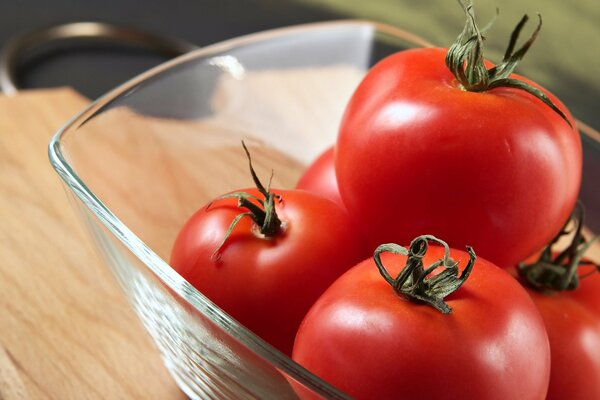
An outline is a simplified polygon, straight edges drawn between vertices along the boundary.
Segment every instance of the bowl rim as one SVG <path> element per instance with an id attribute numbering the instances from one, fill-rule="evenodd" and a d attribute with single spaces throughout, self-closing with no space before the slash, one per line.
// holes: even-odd
<path id="1" fill-rule="evenodd" d="M 71 191 L 113 235 L 127 247 L 158 279 L 212 322 L 265 361 L 317 393 L 331 399 L 349 399 L 347 395 L 306 369 L 253 333 L 222 310 L 209 299 L 194 288 L 148 246 L 113 213 L 96 195 L 77 174 L 66 159 L 61 148 L 61 142 L 63 135 L 80 126 L 114 101 L 141 84 L 179 65 L 241 46 L 289 35 L 341 27 L 369 28 L 374 32 L 385 34 L 407 42 L 416 47 L 433 47 L 430 42 L 405 30 L 381 23 L 357 19 L 342 20 L 308 23 L 267 30 L 236 37 L 200 48 L 165 62 L 123 83 L 92 102 L 63 125 L 52 137 L 48 146 L 48 155 L 51 165 Z"/>

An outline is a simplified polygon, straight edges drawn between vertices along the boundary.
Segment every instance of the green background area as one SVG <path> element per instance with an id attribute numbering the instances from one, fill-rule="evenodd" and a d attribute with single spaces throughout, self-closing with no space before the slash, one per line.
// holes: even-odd
<path id="1" fill-rule="evenodd" d="M 501 59 L 513 28 L 524 14 L 528 14 L 530 19 L 522 34 L 522 39 L 526 39 L 537 24 L 536 12 L 541 13 L 543 20 L 542 29 L 535 43 L 517 68 L 517 72 L 530 78 L 552 91 L 570 108 L 573 114 L 600 130 L 599 100 L 600 96 L 600 0 L 578 0 L 570 1 L 548 0 L 479 0 L 474 3 L 479 26 L 485 26 L 493 17 L 497 8 L 501 11 L 486 37 L 486 57 L 496 63 Z M 441 47 L 448 47 L 461 31 L 465 21 L 464 13 L 456 0 L 383 0 L 367 1 L 345 0 L 293 0 L 299 3 L 330 10 L 340 15 L 350 18 L 368 19 L 389 24 L 416 34 Z"/>

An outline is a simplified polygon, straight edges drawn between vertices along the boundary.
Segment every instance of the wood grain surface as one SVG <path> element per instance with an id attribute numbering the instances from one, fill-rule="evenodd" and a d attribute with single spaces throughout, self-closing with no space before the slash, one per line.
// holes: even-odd
<path id="1" fill-rule="evenodd" d="M 68 89 L 23 92 L 13 97 L 0 97 L 0 399 L 185 399 L 168 374 L 151 342 L 107 269 L 102 265 L 67 200 L 59 179 L 48 162 L 47 145 L 53 133 L 89 101 Z"/>

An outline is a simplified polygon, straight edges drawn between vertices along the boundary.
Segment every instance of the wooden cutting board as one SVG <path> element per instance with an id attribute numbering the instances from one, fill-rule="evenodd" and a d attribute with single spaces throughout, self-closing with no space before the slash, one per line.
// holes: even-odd
<path id="1" fill-rule="evenodd" d="M 58 177 L 50 165 L 47 155 L 47 145 L 54 132 L 89 101 L 68 88 L 22 92 L 12 97 L 0 96 L 0 400 L 49 399 L 186 399 L 171 379 L 154 347 L 107 268 L 102 265 L 85 231 L 71 208 Z"/>

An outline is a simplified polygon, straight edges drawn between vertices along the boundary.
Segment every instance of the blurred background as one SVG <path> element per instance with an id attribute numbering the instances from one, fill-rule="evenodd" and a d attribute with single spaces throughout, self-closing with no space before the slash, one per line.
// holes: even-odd
<path id="1" fill-rule="evenodd" d="M 110 0 L 98 1 L 54 0 L 50 2 L 39 0 L 3 0 L 0 16 L 0 47 L 4 47 L 10 39 L 34 30 L 63 23 L 79 21 L 97 21 L 133 27 L 181 39 L 202 46 L 240 35 L 283 26 L 310 22 L 350 18 L 368 19 L 388 23 L 412 32 L 439 46 L 448 46 L 461 30 L 464 23 L 464 14 L 455 0 L 375 0 L 369 1 L 347 0 L 173 0 L 169 1 L 153 0 Z M 541 34 L 518 70 L 556 93 L 578 117 L 598 129 L 600 125 L 598 109 L 600 94 L 600 51 L 600 2 L 596 0 L 559 1 L 555 0 L 477 0 L 475 4 L 481 26 L 485 25 L 499 8 L 500 14 L 487 36 L 487 57 L 497 62 L 501 57 L 512 29 L 525 12 L 532 17 L 523 36 L 529 35 L 536 23 L 535 12 L 541 12 L 544 23 Z M 132 47 L 94 43 L 79 42 L 58 46 L 47 46 L 24 55 L 18 66 L 18 81 L 23 88 L 71 86 L 90 98 L 95 98 L 122 82 L 163 61 L 164 57 Z"/>

